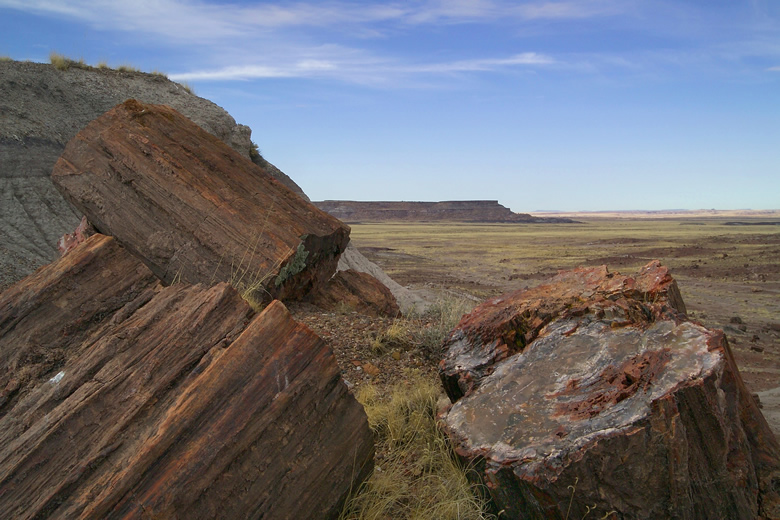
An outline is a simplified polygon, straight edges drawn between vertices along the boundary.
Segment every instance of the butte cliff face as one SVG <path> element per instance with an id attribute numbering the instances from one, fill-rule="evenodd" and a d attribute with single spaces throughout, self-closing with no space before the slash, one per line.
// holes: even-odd
<path id="1" fill-rule="evenodd" d="M 81 219 L 54 188 L 49 177 L 55 162 L 69 141 L 91 121 L 130 97 L 143 102 L 169 105 L 246 157 L 250 157 L 251 131 L 248 126 L 238 124 L 225 110 L 208 100 L 199 97 L 161 75 L 90 68 L 55 69 L 52 65 L 26 62 L 2 61 L 0 65 L 0 244 L 0 290 L 55 258 L 57 239 L 73 229 Z M 257 161 L 270 174 L 301 195 L 301 189 L 281 171 L 259 157 Z"/>
<path id="2" fill-rule="evenodd" d="M 378 221 L 441 221 L 507 223 L 532 223 L 573 222 L 569 219 L 535 217 L 529 214 L 515 213 L 495 200 L 446 201 L 438 202 L 369 202 L 328 200 L 314 203 L 318 207 L 345 222 Z"/>

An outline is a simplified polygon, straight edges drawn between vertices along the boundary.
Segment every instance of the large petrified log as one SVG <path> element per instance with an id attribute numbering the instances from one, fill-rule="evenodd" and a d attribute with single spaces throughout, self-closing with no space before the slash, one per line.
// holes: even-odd
<path id="1" fill-rule="evenodd" d="M 579 269 L 559 274 L 549 284 L 488 300 L 463 319 L 447 340 L 448 351 L 439 369 L 453 404 L 442 418 L 459 455 L 476 466 L 503 518 L 529 519 L 601 517 L 611 512 L 611 518 L 780 518 L 780 447 L 740 377 L 724 335 L 687 320 L 675 282 L 658 262 L 652 262 L 633 277 L 607 273 L 606 268 Z"/>
<path id="2" fill-rule="evenodd" d="M 275 301 L 257 316 L 232 287 L 222 282 L 210 288 L 182 283 L 163 288 L 145 267 L 109 237 L 95 234 L 50 266 L 45 267 L 0 295 L 0 374 L 17 374 L 32 366 L 23 381 L 10 384 L 0 418 L 0 511 L 8 518 L 334 518 L 349 489 L 355 487 L 371 468 L 373 441 L 363 409 L 347 391 L 330 348 L 310 330 L 294 321 L 281 302 Z"/>
<path id="3" fill-rule="evenodd" d="M 169 284 L 174 280 L 210 284 L 216 281 L 230 281 L 239 288 L 248 289 L 254 299 L 269 301 L 273 298 L 297 299 L 325 283 L 335 272 L 339 256 L 348 243 L 349 228 L 301 198 L 237 152 L 169 107 L 128 100 L 92 122 L 69 142 L 53 170 L 52 179 L 64 196 L 86 216 L 99 232 L 114 236 L 129 250 L 140 257 L 159 278 Z"/>

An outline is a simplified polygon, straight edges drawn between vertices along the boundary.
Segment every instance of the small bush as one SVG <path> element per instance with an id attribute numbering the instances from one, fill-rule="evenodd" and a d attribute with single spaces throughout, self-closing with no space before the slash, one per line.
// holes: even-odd
<path id="1" fill-rule="evenodd" d="M 125 63 L 118 66 L 116 70 L 120 71 L 121 72 L 141 72 L 141 70 L 140 69 L 133 66 Z"/>
<path id="2" fill-rule="evenodd" d="M 402 382 L 392 388 L 390 399 L 381 399 L 374 385 L 361 385 L 356 397 L 365 408 L 370 426 L 375 434 L 378 455 L 373 475 L 347 501 L 341 515 L 340 520 L 374 520 L 390 518 L 426 519 L 484 519 L 493 517 L 486 512 L 486 504 L 467 477 L 467 470 L 456 459 L 445 435 L 438 426 L 435 416 L 440 392 L 438 381 L 411 372 L 408 381 Z"/>
<path id="3" fill-rule="evenodd" d="M 400 348 L 404 350 L 415 349 L 427 359 L 433 361 L 438 361 L 443 354 L 441 350 L 442 344 L 447 335 L 457 324 L 462 316 L 471 310 L 473 303 L 467 300 L 451 297 L 446 297 L 438 300 L 422 314 L 413 314 L 397 320 L 382 334 L 378 336 L 372 345 L 372 349 L 378 353 Z"/>
<path id="4" fill-rule="evenodd" d="M 69 59 L 63 55 L 52 51 L 49 56 L 50 63 L 58 70 L 67 70 L 70 66 L 72 60 Z"/>
<path id="5" fill-rule="evenodd" d="M 256 143 L 252 141 L 250 144 L 249 155 L 251 160 L 256 163 L 261 159 L 262 159 L 262 155 L 257 144 Z"/>
<path id="6" fill-rule="evenodd" d="M 178 83 L 184 90 L 190 94 L 195 95 L 195 91 L 193 87 L 188 82 L 184 81 Z"/>
<path id="7" fill-rule="evenodd" d="M 3 55 L 1 56 L 0 57 L 0 62 L 5 62 L 12 61 L 12 58 L 8 57 L 10 56 Z"/>
<path id="8" fill-rule="evenodd" d="M 49 56 L 50 62 L 57 70 L 67 70 L 72 67 L 74 68 L 87 69 L 93 68 L 87 64 L 83 58 L 79 58 L 79 60 L 74 60 L 58 53 L 54 51 L 52 51 Z"/>
<path id="9" fill-rule="evenodd" d="M 108 69 L 110 68 L 107 63 L 106 61 L 101 61 L 97 64 L 97 68 L 103 70 Z"/>

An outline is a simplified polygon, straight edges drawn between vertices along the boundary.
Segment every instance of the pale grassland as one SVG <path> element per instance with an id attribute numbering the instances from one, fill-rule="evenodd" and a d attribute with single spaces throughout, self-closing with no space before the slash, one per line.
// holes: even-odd
<path id="1" fill-rule="evenodd" d="M 672 269 L 688 265 L 695 260 L 707 261 L 716 256 L 722 256 L 723 248 L 734 244 L 742 237 L 776 236 L 780 230 L 779 226 L 727 226 L 724 219 L 660 220 L 594 220 L 576 224 L 476 224 L 454 223 L 372 223 L 352 224 L 352 241 L 359 248 L 389 248 L 415 258 L 388 261 L 389 275 L 398 274 L 410 265 L 436 267 L 463 275 L 475 275 L 492 284 L 505 286 L 509 276 L 520 277 L 598 263 L 615 264 L 627 272 L 642 265 L 650 258 L 660 258 Z M 748 257 L 756 259 L 755 253 L 764 246 L 759 243 L 743 243 L 728 262 L 740 266 Z M 685 254 L 680 249 L 704 241 L 709 243 L 705 249 Z"/>

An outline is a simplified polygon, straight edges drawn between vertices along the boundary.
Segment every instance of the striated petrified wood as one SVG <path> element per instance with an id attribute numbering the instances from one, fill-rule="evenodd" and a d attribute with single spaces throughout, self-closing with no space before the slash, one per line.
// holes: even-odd
<path id="1" fill-rule="evenodd" d="M 384 316 L 395 317 L 400 314 L 400 308 L 392 292 L 376 278 L 368 273 L 350 269 L 338 271 L 321 290 L 311 293 L 307 300 L 320 307 L 327 310 L 333 310 L 342 307 L 370 316 Z"/>
<path id="2" fill-rule="evenodd" d="M 458 454 L 476 467 L 503 518 L 528 519 L 600 518 L 611 512 L 610 518 L 780 518 L 780 447 L 744 385 L 723 334 L 687 320 L 677 286 L 664 267 L 653 261 L 632 278 L 608 273 L 605 268 L 581 269 L 559 274 L 547 285 L 491 299 L 466 316 L 448 339 L 449 351 L 441 366 L 441 376 L 455 402 L 442 418 Z"/>
<path id="3" fill-rule="evenodd" d="M 30 363 L 35 367 L 19 391 L 7 398 L 0 421 L 0 510 L 4 518 L 335 518 L 348 491 L 356 487 L 371 469 L 374 443 L 363 409 L 347 391 L 330 348 L 309 329 L 293 320 L 281 302 L 273 302 L 257 316 L 232 287 L 222 282 L 210 288 L 182 283 L 163 288 L 156 284 L 146 268 L 107 237 L 95 234 L 56 262 L 0 294 L 4 323 L 0 333 L 1 373 L 18 372 Z M 44 354 L 18 356 L 29 336 L 43 349 L 56 344 L 60 354 L 42 367 L 38 360 Z M 106 314 L 95 313 L 91 301 L 107 300 Z"/>
<path id="4" fill-rule="evenodd" d="M 71 140 L 53 169 L 52 180 L 65 197 L 86 216 L 99 232 L 112 236 L 144 261 L 163 282 L 183 281 L 210 284 L 217 281 L 231 281 L 233 285 L 249 289 L 257 300 L 298 299 L 326 282 L 335 271 L 339 256 L 348 243 L 349 227 L 307 202 L 234 150 L 171 108 L 128 100 L 92 122 Z"/>
<path id="5" fill-rule="evenodd" d="M 129 254 L 111 237 L 95 235 L 62 258 L 21 280 L 0 294 L 0 405 L 0 417 L 6 414 L 30 385 L 35 385 L 47 373 L 53 374 L 71 357 L 80 355 L 82 350 L 89 348 L 88 338 L 93 335 L 99 336 L 101 330 L 112 325 L 114 319 L 120 320 L 148 302 L 160 288 L 157 278 L 136 258 Z"/>

